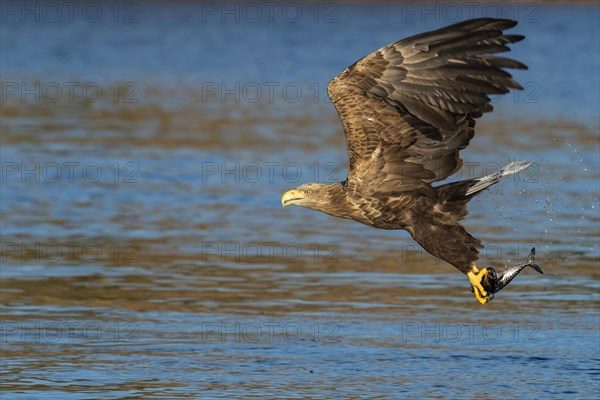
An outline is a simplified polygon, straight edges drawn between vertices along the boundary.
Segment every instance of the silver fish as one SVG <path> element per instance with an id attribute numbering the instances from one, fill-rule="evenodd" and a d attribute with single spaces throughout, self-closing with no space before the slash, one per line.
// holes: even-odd
<path id="1" fill-rule="evenodd" d="M 526 267 L 530 267 L 541 274 L 543 274 L 543 271 L 539 265 L 535 263 L 534 259 L 536 254 L 535 248 L 532 248 L 528 257 L 527 261 L 518 265 L 505 268 L 497 273 L 497 277 L 495 290 L 491 293 L 496 293 L 502 289 L 506 286 Z"/>
<path id="2" fill-rule="evenodd" d="M 497 271 L 491 267 L 486 268 L 487 273 L 481 278 L 481 287 L 485 292 L 484 297 L 479 300 L 483 305 L 494 298 L 494 294 L 498 292 L 508 285 L 525 267 L 530 267 L 543 275 L 543 271 L 539 265 L 535 263 L 535 248 L 532 248 L 530 253 L 526 262 L 513 266 L 508 266 L 504 269 Z M 471 291 L 474 292 L 473 286 L 471 286 Z"/>

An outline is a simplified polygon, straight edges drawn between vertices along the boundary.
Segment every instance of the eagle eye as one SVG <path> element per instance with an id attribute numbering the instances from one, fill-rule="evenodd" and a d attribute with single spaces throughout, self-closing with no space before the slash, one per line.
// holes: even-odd
<path id="1" fill-rule="evenodd" d="M 311 190 L 307 189 L 306 190 L 305 188 L 304 193 L 307 195 L 311 194 Z"/>

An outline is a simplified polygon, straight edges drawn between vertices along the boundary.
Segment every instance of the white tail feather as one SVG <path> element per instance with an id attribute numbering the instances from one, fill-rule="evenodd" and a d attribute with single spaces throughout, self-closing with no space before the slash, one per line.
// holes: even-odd
<path id="1" fill-rule="evenodd" d="M 501 168 L 499 172 L 492 174 L 476 179 L 477 183 L 468 189 L 465 195 L 466 196 L 476 193 L 490 186 L 499 181 L 502 176 L 514 174 L 525 169 L 530 166 L 533 162 L 525 161 L 512 161 Z"/>
<path id="2" fill-rule="evenodd" d="M 533 162 L 527 161 L 514 161 L 507 164 L 499 171 L 502 176 L 513 174 L 514 174 L 529 167 Z"/>

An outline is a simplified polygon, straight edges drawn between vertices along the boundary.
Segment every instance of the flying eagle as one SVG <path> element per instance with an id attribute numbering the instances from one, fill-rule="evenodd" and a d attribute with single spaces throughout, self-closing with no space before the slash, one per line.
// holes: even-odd
<path id="1" fill-rule="evenodd" d="M 332 184 L 308 183 L 286 192 L 281 199 L 283 207 L 294 204 L 382 229 L 404 229 L 429 253 L 451 264 L 467 275 L 474 295 L 481 304 L 487 303 L 524 268 L 529 266 L 541 273 L 541 269 L 533 262 L 534 248 L 528 262 L 496 272 L 492 267 L 478 269 L 475 263 L 483 243 L 468 233 L 459 221 L 467 215 L 466 205 L 469 200 L 507 175 L 517 173 L 532 163 L 520 161 L 511 162 L 495 174 L 473 179 L 433 186 L 433 182 L 442 181 L 460 169 L 463 162 L 459 155 L 474 135 L 475 119 L 492 110 L 489 95 L 509 93 L 509 89 L 523 89 L 504 68 L 527 69 L 525 65 L 517 61 L 491 54 L 509 51 L 508 44 L 520 41 L 525 36 L 505 34 L 504 30 L 514 27 L 518 22 L 506 19 L 483 18 L 465 21 L 444 28 L 403 39 L 382 48 L 356 62 L 329 82 L 328 93 L 339 115 L 345 134 L 349 160 L 347 180 Z"/>

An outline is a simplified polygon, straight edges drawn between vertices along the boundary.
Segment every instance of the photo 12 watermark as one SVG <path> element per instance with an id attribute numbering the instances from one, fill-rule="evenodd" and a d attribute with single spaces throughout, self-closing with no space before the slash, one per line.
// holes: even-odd
<path id="1" fill-rule="evenodd" d="M 65 81 L 61 82 L 55 81 L 46 82 L 2 81 L 0 84 L 0 100 L 2 104 L 12 102 L 20 102 L 26 104 L 55 103 L 77 103 L 81 102 L 94 103 L 104 101 L 122 104 L 134 104 L 139 102 L 140 86 L 135 82 L 114 82 L 109 85 L 103 85 L 97 82 L 89 81 L 84 82 L 74 81 Z"/>
<path id="2" fill-rule="evenodd" d="M 0 1 L 0 22 L 5 23 L 78 23 L 83 22 L 93 24 L 108 22 L 115 24 L 131 24 L 139 22 L 139 16 L 140 6 L 138 2 L 124 1 L 35 1 L 24 0 L 20 1 Z"/>
<path id="3" fill-rule="evenodd" d="M 266 162 L 249 162 L 245 163 L 237 162 L 201 162 L 200 169 L 202 183 L 256 183 L 260 182 L 267 183 L 272 183 L 283 180 L 287 183 L 298 183 L 310 180 L 314 182 L 334 183 L 340 181 L 340 167 L 337 163 L 329 162 L 321 163 L 317 162 L 307 165 L 303 165 L 296 162 L 288 162 L 268 161 Z"/>
<path id="4" fill-rule="evenodd" d="M 132 161 L 104 163 L 90 161 L 86 162 L 71 160 L 62 160 L 58 161 L 38 162 L 26 162 L 4 161 L 0 163 L 0 182 L 5 183 L 20 183 L 37 184 L 44 183 L 48 184 L 65 183 L 85 183 L 92 184 L 100 182 L 118 184 L 137 184 L 141 182 L 138 176 L 139 170 L 138 164 Z"/>
<path id="5" fill-rule="evenodd" d="M 401 343 L 407 344 L 408 343 L 418 344 L 452 342 L 464 342 L 473 343 L 482 341 L 489 343 L 494 343 L 502 340 L 517 343 L 529 342 L 538 340 L 536 336 L 540 330 L 539 325 L 531 322 L 516 322 L 503 324 L 495 323 L 491 323 L 447 322 L 443 323 L 435 322 L 402 322 L 400 324 L 398 337 Z"/>
<path id="6" fill-rule="evenodd" d="M 139 326 L 136 322 L 127 322 L 61 321 L 28 322 L 16 321 L 2 321 L 0 325 L 0 342 L 5 343 L 27 343 L 32 344 L 41 343 L 50 344 L 54 343 L 71 344 L 85 344 L 106 342 L 119 343 L 134 343 L 138 342 Z"/>
<path id="7" fill-rule="evenodd" d="M 202 23 L 218 22 L 221 23 L 285 23 L 296 24 L 302 22 L 311 22 L 315 24 L 331 24 L 339 22 L 339 3 L 335 2 L 275 2 L 271 1 L 249 2 L 231 2 L 227 1 L 217 2 L 205 2 L 201 2 L 201 14 L 200 19 Z"/>
<path id="8" fill-rule="evenodd" d="M 331 322 L 299 322 L 281 321 L 259 322 L 215 321 L 207 321 L 201 323 L 199 338 L 200 342 L 205 343 L 245 343 L 252 344 L 261 343 L 265 344 L 282 343 L 290 343 L 304 341 L 311 341 L 317 343 L 334 343 L 339 342 L 338 334 L 339 330 L 338 324 Z"/>
<path id="9" fill-rule="evenodd" d="M 538 244 L 529 242 L 509 243 L 503 242 L 499 243 L 495 242 L 485 242 L 479 252 L 479 259 L 478 263 L 501 264 L 510 263 L 518 263 L 526 260 L 530 253 L 532 248 L 538 248 Z M 444 261 L 432 255 L 424 249 L 417 243 L 413 241 L 399 242 L 395 247 L 395 251 L 399 251 L 399 260 L 404 263 L 411 262 L 425 262 L 431 264 L 444 264 Z M 447 250 L 452 252 L 452 249 Z M 457 257 L 461 255 L 456 254 Z"/>
<path id="10" fill-rule="evenodd" d="M 340 248 L 338 244 L 334 242 L 321 243 L 315 242 L 309 243 L 287 242 L 270 241 L 260 242 L 256 241 L 242 242 L 223 242 L 211 241 L 201 243 L 200 247 L 201 251 L 201 259 L 205 262 L 224 262 L 247 263 L 267 262 L 270 263 L 277 262 L 292 263 L 303 262 L 324 263 L 331 264 L 339 262 L 338 255 L 339 257 Z"/>
<path id="11" fill-rule="evenodd" d="M 201 98 L 202 103 L 247 103 L 251 104 L 260 103 L 299 103 L 303 101 L 315 103 L 332 103 L 327 94 L 327 84 L 321 84 L 320 82 L 272 81 L 259 82 L 255 81 L 247 81 L 243 82 L 239 81 L 230 82 L 220 81 L 205 81 L 200 84 Z"/>
<path id="12" fill-rule="evenodd" d="M 11 241 L 1 241 L 0 246 L 0 261 L 4 264 L 62 264 L 101 263 L 132 264 L 140 262 L 138 256 L 140 247 L 137 243 L 112 241 L 87 241 L 37 242 Z"/>
<path id="13" fill-rule="evenodd" d="M 500 18 L 516 20 L 522 23 L 538 23 L 540 17 L 541 11 L 539 3 L 533 2 L 504 2 L 482 1 L 449 1 L 439 2 L 403 1 L 399 3 L 401 8 L 401 19 L 403 23 L 411 21 L 418 21 L 422 23 L 432 22 L 435 23 L 456 23 L 464 20 L 478 18 Z"/>

